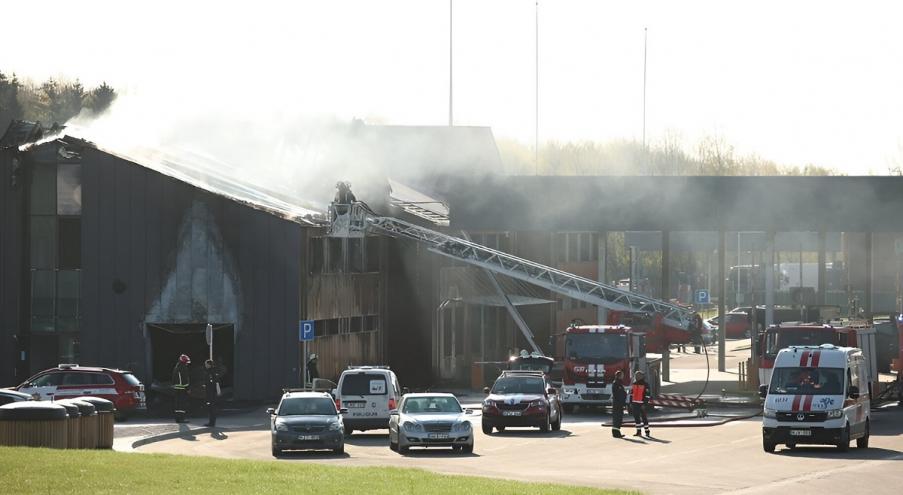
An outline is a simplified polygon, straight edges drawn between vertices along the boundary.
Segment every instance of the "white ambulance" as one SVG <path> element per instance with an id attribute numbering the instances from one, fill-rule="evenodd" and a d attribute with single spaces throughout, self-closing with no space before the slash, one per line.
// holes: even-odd
<path id="1" fill-rule="evenodd" d="M 860 349 L 825 344 L 820 346 L 793 346 L 780 350 L 776 357 L 770 384 L 760 386 L 760 395 L 765 398 L 763 425 L 763 447 L 766 452 L 773 452 L 779 443 L 793 449 L 797 444 L 821 444 L 834 445 L 842 451 L 847 451 L 851 440 L 856 440 L 857 448 L 868 448 L 870 427 L 869 366 Z"/>

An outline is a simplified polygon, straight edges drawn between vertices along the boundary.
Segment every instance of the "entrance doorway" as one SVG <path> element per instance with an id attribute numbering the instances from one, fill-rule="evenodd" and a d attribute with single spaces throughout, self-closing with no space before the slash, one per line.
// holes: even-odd
<path id="1" fill-rule="evenodd" d="M 148 323 L 147 327 L 150 343 L 150 357 L 152 382 L 167 388 L 171 383 L 173 369 L 181 354 L 187 354 L 191 359 L 189 396 L 203 398 L 204 361 L 209 357 L 209 349 L 205 339 L 206 324 L 184 324 Z M 231 396 L 233 381 L 234 355 L 234 324 L 213 323 L 213 356 L 217 366 L 222 366 L 223 372 L 220 383 L 224 397 Z"/>

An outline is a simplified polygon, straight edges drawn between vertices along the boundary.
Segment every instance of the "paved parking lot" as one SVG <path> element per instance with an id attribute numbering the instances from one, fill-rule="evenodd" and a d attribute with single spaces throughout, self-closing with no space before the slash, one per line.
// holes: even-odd
<path id="1" fill-rule="evenodd" d="M 540 433 L 536 430 L 509 430 L 502 434 L 484 435 L 476 428 L 475 449 L 473 455 L 462 455 L 443 450 L 415 451 L 403 456 L 389 450 L 385 432 L 358 433 L 346 441 L 346 455 L 338 456 L 327 453 L 300 453 L 287 456 L 274 462 L 316 462 L 334 465 L 380 465 L 423 468 L 437 472 L 633 489 L 649 493 L 774 493 L 791 487 L 794 494 L 837 492 L 837 486 L 866 487 L 872 493 L 898 493 L 903 471 L 903 409 L 893 407 L 884 412 L 875 412 L 871 448 L 840 453 L 829 447 L 798 448 L 766 455 L 762 450 L 759 418 L 729 422 L 719 426 L 654 428 L 654 439 L 613 439 L 600 423 L 609 417 L 599 414 L 568 417 L 560 432 Z M 271 459 L 269 431 L 261 430 L 198 435 L 159 442 L 140 447 L 137 451 L 254 459 Z"/>

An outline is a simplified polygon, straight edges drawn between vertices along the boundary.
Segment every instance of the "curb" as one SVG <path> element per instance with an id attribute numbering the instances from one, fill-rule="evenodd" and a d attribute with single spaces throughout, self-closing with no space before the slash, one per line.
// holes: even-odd
<path id="1" fill-rule="evenodd" d="M 183 431 L 177 431 L 151 435 L 137 439 L 129 446 L 133 449 L 152 443 L 189 436 L 195 436 L 199 434 L 222 432 L 237 432 L 261 430 L 266 427 L 266 424 L 254 425 L 238 427 L 200 427 Z"/>

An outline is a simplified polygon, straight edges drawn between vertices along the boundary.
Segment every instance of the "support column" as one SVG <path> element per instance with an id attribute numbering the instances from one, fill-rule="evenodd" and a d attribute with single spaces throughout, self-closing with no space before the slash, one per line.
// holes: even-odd
<path id="1" fill-rule="evenodd" d="M 865 300 L 864 309 L 866 318 L 871 318 L 873 310 L 873 239 L 874 235 L 873 232 L 866 232 L 865 235 L 866 267 L 865 272 Z"/>
<path id="2" fill-rule="evenodd" d="M 768 231 L 766 235 L 766 248 L 764 264 L 765 272 L 765 328 L 774 324 L 774 291 L 775 249 L 775 231 Z"/>
<path id="3" fill-rule="evenodd" d="M 818 267 L 817 304 L 824 305 L 827 301 L 826 293 L 827 289 L 826 256 L 826 231 L 818 231 Z"/>
<path id="4" fill-rule="evenodd" d="M 607 241 L 608 235 L 607 231 L 599 232 L 597 251 L 598 249 L 597 272 L 597 281 L 603 284 L 607 284 Z M 607 319 L 608 309 L 601 306 L 597 306 L 597 320 L 598 324 L 603 325 L 607 323 Z"/>
<path id="5" fill-rule="evenodd" d="M 718 265 L 718 295 L 719 299 L 718 306 L 719 322 L 718 349 L 718 370 L 722 372 L 726 371 L 725 358 L 726 343 L 725 338 L 726 309 L 725 305 L 726 301 L 726 289 L 725 285 L 726 275 L 725 267 L 726 261 L 725 251 L 726 241 L 726 233 L 722 228 L 719 232 Z"/>
<path id="6" fill-rule="evenodd" d="M 664 301 L 669 301 L 670 297 L 670 231 L 662 231 L 661 243 L 661 278 L 660 299 Z M 662 351 L 662 380 L 670 383 L 670 347 L 666 341 Z"/>

